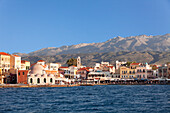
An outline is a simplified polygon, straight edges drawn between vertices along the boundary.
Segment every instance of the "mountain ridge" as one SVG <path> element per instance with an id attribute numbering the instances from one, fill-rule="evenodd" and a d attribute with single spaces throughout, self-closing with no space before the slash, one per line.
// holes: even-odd
<path id="1" fill-rule="evenodd" d="M 139 52 L 146 51 L 166 51 L 166 52 L 170 51 L 170 33 L 163 35 L 158 35 L 154 36 L 150 35 L 151 36 L 143 35 L 134 36 L 124 37 L 118 36 L 110 39 L 104 42 L 96 43 L 83 43 L 75 45 L 65 46 L 57 47 L 53 47 L 43 48 L 39 50 L 31 52 L 27 54 L 21 53 L 14 53 L 22 56 L 48 56 L 64 54 L 69 54 L 88 53 L 92 53 L 99 52 L 97 53 L 108 52 L 130 51 L 141 51 Z"/>

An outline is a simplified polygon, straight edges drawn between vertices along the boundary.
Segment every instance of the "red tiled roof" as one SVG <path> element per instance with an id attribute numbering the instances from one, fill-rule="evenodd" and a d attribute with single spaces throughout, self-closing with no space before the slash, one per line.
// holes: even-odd
<path id="1" fill-rule="evenodd" d="M 61 67 L 58 68 L 67 68 L 69 67 L 65 67 L 61 66 Z"/>
<path id="2" fill-rule="evenodd" d="M 19 57 L 21 56 L 15 55 L 12 56 Z"/>
<path id="3" fill-rule="evenodd" d="M 89 71 L 87 68 L 80 68 L 78 71 L 84 70 Z"/>
<path id="4" fill-rule="evenodd" d="M 33 63 L 32 65 L 31 63 L 31 67 L 36 64 L 37 63 Z"/>
<path id="5" fill-rule="evenodd" d="M 40 61 L 36 61 L 39 62 L 46 62 L 43 60 L 38 60 Z"/>
<path id="6" fill-rule="evenodd" d="M 129 65 L 139 65 L 141 63 L 132 63 Z"/>
<path id="7" fill-rule="evenodd" d="M 21 59 L 21 63 L 29 62 L 30 61 L 22 60 Z"/>
<path id="8" fill-rule="evenodd" d="M 78 67 L 76 66 L 72 65 L 72 67 Z M 71 66 L 70 65 L 70 67 L 71 67 Z"/>
<path id="9" fill-rule="evenodd" d="M 0 55 L 10 55 L 4 52 L 0 52 Z"/>
<path id="10" fill-rule="evenodd" d="M 18 70 L 18 72 L 28 72 L 30 70 Z"/>
<path id="11" fill-rule="evenodd" d="M 108 66 L 106 67 L 112 68 L 115 66 Z"/>
<path id="12" fill-rule="evenodd" d="M 92 69 L 94 68 L 88 67 L 85 68 L 88 69 Z"/>

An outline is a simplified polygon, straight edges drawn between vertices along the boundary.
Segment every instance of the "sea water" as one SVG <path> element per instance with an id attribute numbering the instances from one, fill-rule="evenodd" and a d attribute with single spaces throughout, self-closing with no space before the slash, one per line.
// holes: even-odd
<path id="1" fill-rule="evenodd" d="M 75 112 L 82 113 L 102 113 L 107 112 L 114 113 L 170 113 L 170 85 L 114 85 L 105 85 L 101 86 L 89 86 L 67 87 L 60 87 L 52 88 L 48 87 L 40 88 L 0 88 L 0 113 L 50 113 L 54 112 L 58 113 L 62 112 L 69 113 L 77 113 Z"/>

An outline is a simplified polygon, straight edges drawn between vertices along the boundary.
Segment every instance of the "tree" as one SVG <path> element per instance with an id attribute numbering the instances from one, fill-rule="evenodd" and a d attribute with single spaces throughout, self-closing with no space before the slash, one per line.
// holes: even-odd
<path id="1" fill-rule="evenodd" d="M 71 59 L 68 59 L 66 63 L 68 66 L 73 66 L 71 65 L 77 66 L 77 59 L 73 58 L 69 58 Z"/>
<path id="2" fill-rule="evenodd" d="M 125 64 L 129 67 L 131 63 L 137 63 L 135 61 L 131 62 L 130 63 L 129 61 Z"/>

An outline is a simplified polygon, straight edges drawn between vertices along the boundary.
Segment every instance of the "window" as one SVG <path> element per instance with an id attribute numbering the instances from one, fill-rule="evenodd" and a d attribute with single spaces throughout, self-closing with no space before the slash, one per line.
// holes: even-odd
<path id="1" fill-rule="evenodd" d="M 20 72 L 18 74 L 20 77 Z"/>
<path id="2" fill-rule="evenodd" d="M 51 84 L 53 81 L 52 77 L 50 80 Z"/>
<path id="3" fill-rule="evenodd" d="M 37 83 L 40 83 L 40 78 L 38 78 L 37 81 Z"/>
<path id="4" fill-rule="evenodd" d="M 26 66 L 26 70 L 29 70 L 29 66 Z"/>
<path id="5" fill-rule="evenodd" d="M 30 83 L 32 83 L 33 79 L 32 81 L 32 77 L 30 80 Z"/>
<path id="6" fill-rule="evenodd" d="M 143 78 L 145 78 L 145 75 L 143 75 Z"/>
<path id="7" fill-rule="evenodd" d="M 23 76 L 25 74 L 23 71 Z"/>
<path id="8" fill-rule="evenodd" d="M 15 79 L 14 75 L 12 78 L 13 82 Z"/>
<path id="9" fill-rule="evenodd" d="M 44 83 L 46 83 L 46 78 L 44 78 Z"/>

